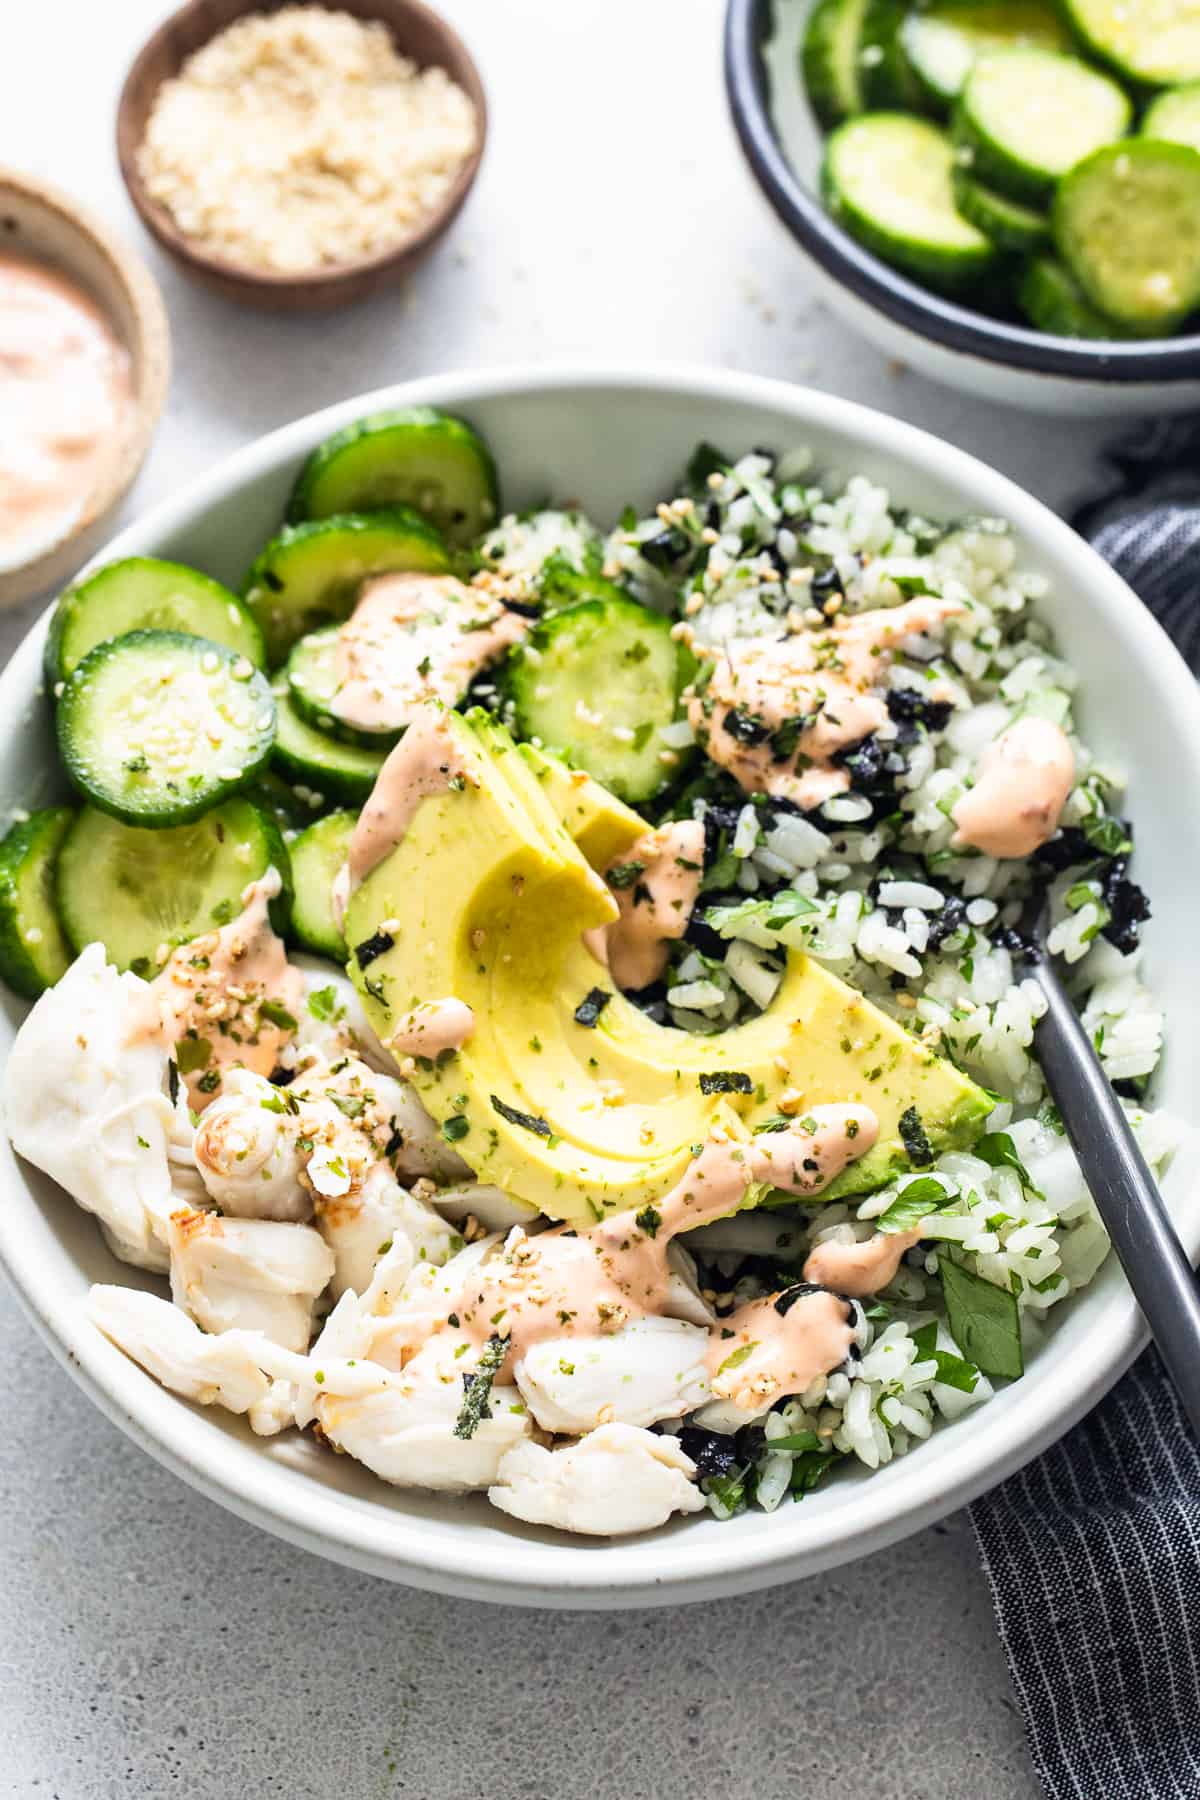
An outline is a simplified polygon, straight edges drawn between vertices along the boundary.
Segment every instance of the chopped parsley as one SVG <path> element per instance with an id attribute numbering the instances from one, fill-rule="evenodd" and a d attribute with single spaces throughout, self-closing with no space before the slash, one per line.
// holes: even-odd
<path id="1" fill-rule="evenodd" d="M 1015 1379 L 1024 1372 L 1018 1304 L 1015 1295 L 943 1256 L 938 1261 L 950 1333 L 968 1360 L 987 1375 Z"/>
<path id="2" fill-rule="evenodd" d="M 718 1375 L 734 1370 L 744 1364 L 757 1346 L 757 1341 L 752 1340 L 740 1346 L 729 1354 L 718 1367 Z"/>
<path id="3" fill-rule="evenodd" d="M 661 1215 L 652 1204 L 648 1204 L 635 1215 L 635 1222 L 639 1229 L 652 1239 L 656 1238 L 659 1229 L 662 1223 Z"/>
<path id="4" fill-rule="evenodd" d="M 623 890 L 634 886 L 645 872 L 647 865 L 637 859 L 612 865 L 605 873 L 605 881 L 612 888 Z"/>
<path id="5" fill-rule="evenodd" d="M 199 1078 L 197 1084 L 198 1090 L 207 1095 L 214 1093 L 221 1083 L 221 1076 L 218 1070 L 210 1069 Z"/>
<path id="6" fill-rule="evenodd" d="M 910 1230 L 953 1198 L 935 1176 L 924 1176 L 908 1182 L 896 1198 L 874 1222 L 877 1230 L 886 1234 L 898 1233 Z"/>
<path id="7" fill-rule="evenodd" d="M 298 1022 L 291 1012 L 279 1002 L 269 999 L 264 999 L 259 1004 L 259 1017 L 277 1026 L 280 1030 L 294 1032 L 297 1028 Z"/>
<path id="8" fill-rule="evenodd" d="M 334 1020 L 340 1013 L 337 989 L 332 984 L 328 986 L 311 990 L 307 997 L 307 1005 L 310 1015 L 319 1022 L 328 1022 Z"/>
<path id="9" fill-rule="evenodd" d="M 461 1114 L 456 1114 L 445 1119 L 442 1124 L 441 1133 L 444 1140 L 449 1143 L 455 1143 L 460 1141 L 468 1134 L 470 1127 L 469 1120 Z"/>
<path id="10" fill-rule="evenodd" d="M 184 1075 L 189 1075 L 205 1068 L 212 1059 L 212 1046 L 210 1041 L 187 1032 L 177 1043 L 175 1059 L 179 1072 Z"/>
<path id="11" fill-rule="evenodd" d="M 344 1116 L 352 1120 L 360 1118 L 363 1114 L 365 1109 L 365 1102 L 362 1096 L 343 1096 L 327 1091 L 327 1096 Z"/>
<path id="12" fill-rule="evenodd" d="M 972 1153 L 994 1168 L 1008 1167 L 1016 1172 L 1024 1188 L 1035 1194 L 1040 1192 L 1034 1185 L 1028 1172 L 1018 1155 L 1011 1135 L 1005 1131 L 985 1134 L 973 1145 Z"/>

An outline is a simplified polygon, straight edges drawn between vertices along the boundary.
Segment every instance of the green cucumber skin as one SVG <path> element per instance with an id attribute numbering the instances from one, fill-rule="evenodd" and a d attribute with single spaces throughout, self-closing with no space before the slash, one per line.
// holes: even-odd
<path id="1" fill-rule="evenodd" d="M 524 647 L 536 652 L 537 662 L 529 661 L 519 647 L 501 675 L 502 690 L 513 708 L 516 737 L 545 744 L 588 772 L 632 806 L 650 800 L 676 780 L 688 754 L 684 751 L 672 765 L 662 764 L 653 732 L 641 748 L 616 742 L 606 748 L 594 733 L 573 723 L 571 692 L 603 709 L 604 720 L 635 731 L 641 724 L 666 725 L 677 716 L 678 698 L 693 666 L 670 635 L 670 620 L 637 603 L 612 583 L 612 596 L 587 598 L 549 614 L 531 631 Z M 656 652 L 647 648 L 647 635 L 661 639 L 657 647 L 670 669 L 664 685 L 653 672 L 651 693 L 640 691 L 637 676 L 630 677 L 630 691 L 622 698 L 619 679 L 612 690 L 607 685 L 622 656 L 622 641 L 641 650 L 629 669 L 639 670 Z M 557 664 L 563 649 L 580 672 L 578 689 Z M 622 703 L 633 707 L 630 717 L 612 715 Z M 544 686 L 552 691 L 547 699 L 538 696 Z"/>
<path id="2" fill-rule="evenodd" d="M 818 0 L 809 17 L 801 49 L 801 71 L 804 88 L 817 119 L 827 130 L 863 109 L 864 103 L 859 55 L 868 0 Z"/>
<path id="3" fill-rule="evenodd" d="M 1051 57 L 1064 64 L 1074 64 L 1093 78 L 1093 86 L 1104 85 L 1124 102 L 1124 124 L 1107 142 L 1117 141 L 1132 121 L 1132 105 L 1106 74 L 1090 69 L 1077 58 L 1060 56 L 1052 52 L 1016 50 L 994 53 L 976 63 L 954 110 L 952 128 L 954 137 L 964 153 L 964 169 L 980 183 L 1017 202 L 1035 208 L 1048 204 L 1061 177 L 1015 154 L 992 136 L 979 120 L 974 104 L 976 79 L 985 79 L 981 72 L 985 63 L 994 66 L 999 57 Z"/>
<path id="4" fill-rule="evenodd" d="M 311 452 L 297 477 L 285 515 L 289 525 L 331 516 L 409 507 L 425 518 L 457 549 L 470 543 L 497 521 L 501 507 L 496 464 L 486 444 L 464 420 L 426 406 L 372 414 L 332 435 Z M 422 507 L 420 478 L 413 478 L 410 470 L 424 462 L 427 468 L 444 460 L 448 449 L 468 471 L 466 504 L 452 508 L 437 501 Z M 392 451 L 392 471 L 380 481 L 377 467 Z M 437 476 L 425 476 L 426 487 Z"/>
<path id="5" fill-rule="evenodd" d="M 187 566 L 153 557 L 126 558 L 105 566 L 68 587 L 56 603 L 46 642 L 44 666 L 47 683 L 52 689 L 65 680 L 85 654 L 99 644 L 137 629 L 167 629 L 194 633 L 246 657 L 259 668 L 266 664 L 262 633 L 254 617 L 242 599 L 211 578 Z M 173 607 L 168 623 L 156 614 L 154 604 L 135 604 L 132 614 L 114 631 L 88 632 L 89 615 L 102 612 L 111 589 L 123 583 L 127 586 L 178 583 L 183 597 L 203 603 L 203 630 L 196 630 L 186 618 L 187 608 Z"/>
<path id="6" fill-rule="evenodd" d="M 220 645 L 182 633 L 149 630 L 132 632 L 100 643 L 82 659 L 64 685 L 54 717 L 60 756 L 71 782 L 87 802 L 127 824 L 149 828 L 177 826 L 195 820 L 248 785 L 269 760 L 275 736 L 275 701 L 265 677 L 256 668 L 243 685 L 261 716 L 271 720 L 241 752 L 229 751 L 230 759 L 237 755 L 236 771 L 225 777 L 215 772 L 185 796 L 166 780 L 130 795 L 113 792 L 93 763 L 89 746 L 105 734 L 104 720 L 95 719 L 91 692 L 92 678 L 102 676 L 105 665 L 117 657 L 160 654 L 217 655 L 230 671 L 240 658 Z"/>
<path id="7" fill-rule="evenodd" d="M 343 933 L 333 915 L 331 891 L 333 877 L 344 860 L 358 818 L 354 811 L 339 811 L 327 815 L 309 826 L 294 839 L 290 848 L 294 894 L 291 918 L 291 937 L 299 946 L 343 964 L 347 960 L 348 950 Z"/>
<path id="8" fill-rule="evenodd" d="M 1141 136 L 1184 145 L 1200 151 L 1200 80 L 1163 91 L 1146 110 L 1140 125 Z"/>
<path id="9" fill-rule="evenodd" d="M 865 110 L 906 110 L 915 112 L 927 110 L 924 91 L 909 62 L 902 45 L 901 32 L 909 9 L 903 0 L 869 0 L 862 30 L 860 61 L 862 94 Z"/>
<path id="10" fill-rule="evenodd" d="M 336 635 L 338 627 L 327 627 L 304 636 L 291 650 L 286 667 L 289 698 L 294 709 L 307 724 L 324 735 L 345 744 L 368 750 L 385 751 L 394 746 L 402 734 L 400 729 L 381 732 L 372 732 L 347 724 L 328 709 L 327 701 L 314 695 L 303 679 L 305 668 L 319 641 Z"/>
<path id="11" fill-rule="evenodd" d="M 1017 295 L 1018 305 L 1035 328 L 1053 336 L 1113 341 L 1129 336 L 1121 327 L 1094 308 L 1068 269 L 1050 256 L 1038 256 L 1031 261 L 1022 278 Z"/>
<path id="12" fill-rule="evenodd" d="M 1197 54 L 1195 65 L 1182 69 L 1177 66 L 1170 70 L 1139 67 L 1117 49 L 1096 30 L 1094 21 L 1090 18 L 1087 0 L 1062 0 L 1065 14 L 1075 32 L 1087 50 L 1135 91 L 1149 92 L 1164 87 L 1183 85 L 1200 80 L 1200 48 Z M 1129 0 L 1130 10 L 1136 12 L 1137 0 Z M 1197 40 L 1200 47 L 1200 34 Z"/>
<path id="13" fill-rule="evenodd" d="M 1059 185 L 1053 211 L 1055 239 L 1061 256 L 1090 303 L 1102 314 L 1114 320 L 1122 337 L 1154 337 L 1171 335 L 1200 304 L 1200 152 L 1187 146 L 1139 137 L 1104 147 L 1072 169 Z M 1183 204 L 1174 207 L 1175 216 L 1163 222 L 1163 236 L 1177 249 L 1184 226 L 1191 229 L 1190 279 L 1173 306 L 1128 305 L 1105 270 L 1099 251 L 1115 247 L 1118 254 L 1128 253 L 1138 230 L 1148 219 L 1144 197 L 1133 193 L 1115 201 L 1111 219 L 1103 228 L 1092 218 L 1081 230 L 1078 214 L 1089 198 L 1087 188 L 1098 180 L 1115 188 L 1128 180 L 1131 171 L 1144 177 L 1152 168 L 1157 175 L 1174 178 L 1178 189 L 1185 190 Z"/>
<path id="14" fill-rule="evenodd" d="M 443 540 L 430 524 L 409 508 L 393 508 L 366 514 L 339 514 L 286 527 L 262 549 L 243 581 L 242 595 L 263 630 L 270 666 L 278 666 L 298 639 L 321 624 L 345 619 L 352 611 L 363 583 L 375 575 L 400 572 L 451 573 L 451 558 Z"/>
<path id="15" fill-rule="evenodd" d="M 63 932 L 54 899 L 55 869 L 62 843 L 76 816 L 73 807 L 56 807 L 33 813 L 28 819 L 13 824 L 0 843 L 0 981 L 25 998 L 35 999 L 60 979 L 72 961 L 71 948 Z M 34 897 L 37 918 L 29 918 L 22 888 L 31 877 L 43 891 Z M 25 936 L 31 924 L 42 933 L 41 941 L 32 945 Z"/>
<path id="16" fill-rule="evenodd" d="M 269 916 L 274 930 L 283 937 L 289 929 L 293 892 L 290 857 L 282 834 L 272 815 L 239 796 L 177 830 L 145 830 L 123 824 L 95 807 L 85 807 L 74 820 L 64 838 L 57 865 L 56 895 L 65 936 L 77 952 L 93 941 L 101 941 L 114 964 L 152 978 L 158 969 L 157 952 L 164 943 L 170 950 L 210 930 L 238 913 L 245 888 L 273 866 L 280 875 L 281 891 L 270 903 Z M 211 853 L 215 862 L 223 846 L 240 839 L 256 845 L 258 854 L 232 871 L 228 884 L 214 885 L 224 915 L 193 914 L 169 932 L 158 919 L 147 920 L 144 934 L 131 919 L 133 903 L 123 900 L 109 860 L 118 848 L 126 855 L 126 867 L 160 873 L 175 852 L 185 868 L 194 864 L 197 842 L 211 835 L 217 847 Z M 145 898 L 147 890 L 139 885 L 138 896 Z"/>
<path id="17" fill-rule="evenodd" d="M 285 684 L 282 692 L 276 687 L 277 729 L 273 755 L 274 765 L 286 781 L 322 795 L 325 800 L 360 805 L 368 799 L 386 757 L 386 752 L 365 750 L 335 740 L 311 727 L 294 709 Z"/>
<path id="18" fill-rule="evenodd" d="M 840 133 L 856 129 L 863 121 L 853 119 L 833 133 L 827 143 L 821 171 L 821 190 L 830 213 L 849 233 L 882 260 L 934 288 L 948 293 L 965 294 L 995 268 L 997 254 L 993 245 L 981 235 L 977 252 L 916 244 L 884 228 L 846 197 L 838 182 L 834 168 Z M 905 114 L 876 114 L 871 119 L 906 119 Z"/>
<path id="19" fill-rule="evenodd" d="M 920 38 L 923 20 L 936 26 L 945 13 L 962 15 L 962 27 L 970 31 L 970 13 L 977 7 L 981 17 L 985 14 L 995 15 L 1002 10 L 993 0 L 958 0 L 958 4 L 941 7 L 936 2 L 927 9 L 906 7 L 907 16 L 900 31 L 901 45 L 928 106 L 940 115 L 949 116 L 961 92 L 962 82 L 952 88 L 937 80 L 922 49 Z M 1022 8 L 1014 27 L 1010 8 L 1004 25 L 1013 32 L 1013 45 L 1028 46 L 1040 43 L 1043 48 L 1069 53 L 1074 48 L 1071 37 L 1054 1 L 1043 9 Z M 1001 22 L 993 16 L 986 20 L 984 29 L 995 31 Z M 946 20 L 951 29 L 957 28 L 957 18 Z M 963 82 L 969 72 L 970 62 L 963 71 Z M 974 54 L 986 53 L 986 47 L 980 46 Z M 1040 22 L 1038 12 L 1044 15 Z"/>
<path id="20" fill-rule="evenodd" d="M 955 202 L 963 217 L 992 241 L 999 250 L 1018 255 L 1029 255 L 1050 244 L 1052 233 L 1049 217 L 989 191 L 964 170 L 958 170 L 953 181 Z"/>

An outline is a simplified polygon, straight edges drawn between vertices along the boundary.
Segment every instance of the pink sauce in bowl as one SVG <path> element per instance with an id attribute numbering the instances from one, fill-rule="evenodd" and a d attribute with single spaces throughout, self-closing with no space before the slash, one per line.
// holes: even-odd
<path id="1" fill-rule="evenodd" d="M 131 429 L 134 399 L 131 359 L 104 313 L 76 282 L 50 266 L 12 255 L 0 255 L 0 572 L 20 567 L 62 540 L 87 514 L 113 461 L 119 456 Z"/>

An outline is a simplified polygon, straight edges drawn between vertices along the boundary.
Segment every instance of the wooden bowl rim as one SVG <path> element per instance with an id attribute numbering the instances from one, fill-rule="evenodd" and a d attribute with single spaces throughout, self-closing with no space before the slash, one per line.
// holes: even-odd
<path id="1" fill-rule="evenodd" d="M 61 536 L 27 562 L 0 571 L 0 605 L 16 604 L 52 584 L 69 563 L 70 547 L 97 528 L 132 485 L 144 461 L 165 404 L 171 368 L 170 328 L 165 304 L 157 282 L 141 259 L 97 216 L 56 185 L 0 163 L 0 214 L 10 193 L 61 222 L 76 239 L 87 242 L 107 266 L 126 299 L 132 329 L 125 333 L 70 255 L 44 259 L 79 283 L 115 326 L 130 357 L 134 391 L 129 425 L 86 509 Z"/>
<path id="2" fill-rule="evenodd" d="M 133 120 L 133 95 L 146 65 L 156 56 L 165 40 L 206 4 L 206 0 L 187 0 L 148 37 L 127 72 L 118 103 L 116 119 L 117 156 L 121 174 L 132 202 L 144 225 L 168 251 L 203 275 L 284 297 L 288 290 L 324 290 L 403 263 L 438 236 L 461 205 L 477 175 L 485 147 L 489 125 L 486 93 L 475 61 L 459 33 L 424 0 L 379 0 L 379 4 L 423 23 L 440 43 L 448 60 L 459 64 L 452 77 L 464 87 L 476 110 L 477 142 L 441 201 L 407 236 L 372 256 L 307 272 L 264 272 L 201 250 L 175 223 L 167 209 L 149 197 L 136 163 L 144 132 Z M 201 42 L 206 43 L 238 19 L 256 13 L 269 13 L 305 0 L 244 0 L 235 16 Z M 395 34 L 396 20 L 381 11 L 377 18 Z M 405 47 L 396 39 L 398 53 L 407 54 Z M 331 0 L 326 10 L 337 10 L 337 0 Z"/>

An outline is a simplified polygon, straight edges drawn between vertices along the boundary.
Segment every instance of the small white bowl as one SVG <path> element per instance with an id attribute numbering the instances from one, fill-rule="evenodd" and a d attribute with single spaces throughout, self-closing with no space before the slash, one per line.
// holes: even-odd
<path id="1" fill-rule="evenodd" d="M 936 380 L 985 400 L 1058 415 L 1105 417 L 1191 410 L 1200 405 L 1200 334 L 1195 330 L 1159 340 L 1105 341 L 1052 336 L 1025 323 L 977 310 L 968 300 L 945 297 L 895 269 L 865 248 L 830 215 L 819 193 L 823 140 L 803 88 L 798 59 L 806 18 L 815 0 L 727 0 L 724 77 L 735 126 L 752 173 L 770 205 L 805 255 L 809 273 L 823 299 L 880 350 Z"/>
<path id="2" fill-rule="evenodd" d="M 0 167 L 0 251 L 49 266 L 77 282 L 109 320 L 130 358 L 133 391 L 126 430 L 110 444 L 102 476 L 86 505 L 57 538 L 19 566 L 0 568 L 0 606 L 17 605 L 61 583 L 77 569 L 102 540 L 114 512 L 136 478 L 147 453 L 166 398 L 170 366 L 169 329 L 162 295 L 148 270 L 105 225 L 59 189 L 10 169 Z"/>
<path id="3" fill-rule="evenodd" d="M 1014 523 L 1024 564 L 1045 573 L 1054 589 L 1044 608 L 1082 677 L 1081 724 L 1091 740 L 1131 773 L 1129 807 L 1138 827 L 1138 869 L 1156 908 L 1146 936 L 1149 977 L 1169 1003 L 1169 1051 L 1154 1098 L 1190 1125 L 1200 1111 L 1200 960 L 1196 953 L 1194 896 L 1200 891 L 1200 833 L 1192 800 L 1200 788 L 1200 696 L 1180 657 L 1125 585 L 1069 528 L 1018 487 L 964 453 L 899 421 L 831 396 L 741 375 L 654 367 L 613 372 L 543 369 L 447 376 L 382 390 L 307 417 L 249 446 L 118 537 L 105 554 L 178 557 L 234 583 L 278 523 L 300 460 L 325 435 L 380 407 L 428 404 L 463 412 L 492 443 L 509 507 L 523 508 L 550 494 L 576 499 L 603 521 L 670 492 L 695 443 L 704 438 L 737 452 L 758 444 L 813 446 L 822 466 L 886 482 L 897 501 L 940 516 L 1001 515 Z M 1053 1326 L 1023 1379 L 878 1474 L 844 1474 L 800 1504 L 722 1524 L 702 1515 L 637 1540 L 579 1542 L 516 1524 L 486 1504 L 388 1488 L 348 1457 L 329 1456 L 305 1436 L 259 1440 L 229 1414 L 194 1407 L 165 1391 L 98 1334 L 82 1313 L 89 1281 L 138 1283 L 139 1277 L 107 1253 L 93 1220 L 0 1142 L 0 1258 L 48 1344 L 103 1411 L 163 1463 L 231 1510 L 304 1547 L 395 1580 L 473 1598 L 533 1604 L 611 1608 L 714 1598 L 821 1570 L 892 1543 L 965 1503 L 1050 1443 L 1099 1398 L 1144 1342 L 1140 1317 L 1118 1267 L 1111 1260 L 1087 1292 L 1053 1310 Z M 52 723 L 40 688 L 44 618 L 0 678 L 0 806 L 30 805 L 52 792 Z M 1192 1252 L 1200 1241 L 1200 1209 L 1189 1205 L 1189 1168 L 1178 1158 L 1167 1184 Z M 9 999 L 0 1018 L 0 1057 L 6 1053 L 22 1009 Z"/>

